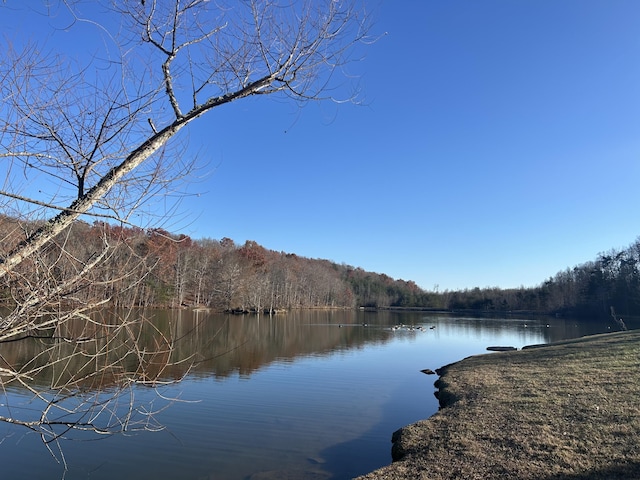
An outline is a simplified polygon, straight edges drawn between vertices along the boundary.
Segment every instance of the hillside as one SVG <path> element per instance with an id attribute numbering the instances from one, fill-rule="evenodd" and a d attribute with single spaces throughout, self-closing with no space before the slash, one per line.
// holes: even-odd
<path id="1" fill-rule="evenodd" d="M 623 250 L 602 254 L 595 260 L 558 273 L 538 286 L 512 289 L 478 288 L 460 291 L 426 291 L 410 280 L 394 279 L 382 273 L 368 272 L 360 268 L 321 259 L 313 259 L 267 249 L 252 240 L 239 245 L 229 238 L 195 240 L 183 234 L 174 234 L 162 229 L 144 229 L 111 225 L 103 222 L 76 222 L 69 231 L 61 235 L 32 263 L 24 264 L 19 274 L 32 281 L 57 283 L 73 276 L 95 257 L 102 256 L 104 260 L 89 272 L 73 293 L 73 301 L 108 299 L 113 306 L 200 307 L 243 312 L 301 308 L 417 308 L 495 313 L 523 312 L 593 317 L 640 315 L 640 240 Z M 29 231 L 23 223 L 6 216 L 0 218 L 1 254 L 24 239 Z M 0 287 L 0 294 L 5 302 L 18 301 L 29 292 L 14 288 L 10 282 Z"/>

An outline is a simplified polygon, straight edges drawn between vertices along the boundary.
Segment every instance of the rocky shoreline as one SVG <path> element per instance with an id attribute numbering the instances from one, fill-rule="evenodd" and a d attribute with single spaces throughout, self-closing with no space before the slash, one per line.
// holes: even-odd
<path id="1" fill-rule="evenodd" d="M 623 332 L 584 338 L 527 350 L 502 352 L 471 357 L 436 370 L 440 377 L 436 382 L 441 409 L 430 418 L 402 428 L 392 435 L 392 464 L 358 478 L 364 480 L 427 479 L 431 480 L 478 479 L 490 478 L 568 480 L 640 478 L 640 408 L 637 400 L 640 396 L 640 332 Z"/>

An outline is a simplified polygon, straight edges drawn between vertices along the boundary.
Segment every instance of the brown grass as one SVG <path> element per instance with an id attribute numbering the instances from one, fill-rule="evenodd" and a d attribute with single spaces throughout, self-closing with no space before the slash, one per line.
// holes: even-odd
<path id="1" fill-rule="evenodd" d="M 441 369 L 438 384 L 441 402 L 447 405 L 431 418 L 406 427 L 396 434 L 395 453 L 405 455 L 401 460 L 360 478 L 365 479 L 487 479 L 491 478 L 565 480 L 592 479 L 640 479 L 640 331 L 595 336 L 516 352 L 493 353 L 469 358 Z"/>

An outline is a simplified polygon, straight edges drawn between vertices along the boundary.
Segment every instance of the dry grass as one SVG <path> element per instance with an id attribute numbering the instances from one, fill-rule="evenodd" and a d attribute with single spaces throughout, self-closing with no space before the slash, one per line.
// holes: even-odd
<path id="1" fill-rule="evenodd" d="M 494 353 L 470 358 L 440 369 L 440 400 L 447 405 L 431 418 L 403 428 L 397 437 L 394 450 L 405 457 L 391 465 L 366 475 L 361 479 L 483 479 L 494 478 L 564 480 L 593 479 L 640 479 L 640 332 L 623 332 L 586 338 L 515 352 Z"/>

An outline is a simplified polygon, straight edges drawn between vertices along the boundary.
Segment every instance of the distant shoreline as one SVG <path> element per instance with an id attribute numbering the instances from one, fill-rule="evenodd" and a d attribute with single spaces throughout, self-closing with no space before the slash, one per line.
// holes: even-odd
<path id="1" fill-rule="evenodd" d="M 441 410 L 430 418 L 402 428 L 393 434 L 393 456 L 399 461 L 358 478 L 364 480 L 428 479 L 437 480 L 502 478 L 562 480 L 626 478 L 640 478 L 640 449 L 636 446 L 640 433 L 640 407 L 637 401 L 640 396 L 640 331 L 629 331 L 588 337 L 515 352 L 502 352 L 470 357 L 438 369 L 440 377 L 436 383 Z"/>
<path id="2" fill-rule="evenodd" d="M 556 315 L 554 313 L 528 310 L 497 310 L 475 309 L 447 309 L 427 307 L 410 307 L 388 306 L 382 306 L 380 307 L 359 307 L 359 310 L 372 312 L 379 311 L 417 312 L 434 313 L 458 315 L 463 314 L 478 316 L 538 316 L 551 317 Z"/>

